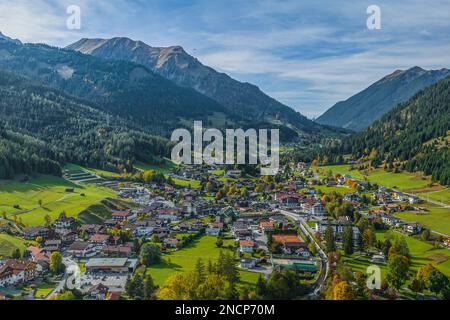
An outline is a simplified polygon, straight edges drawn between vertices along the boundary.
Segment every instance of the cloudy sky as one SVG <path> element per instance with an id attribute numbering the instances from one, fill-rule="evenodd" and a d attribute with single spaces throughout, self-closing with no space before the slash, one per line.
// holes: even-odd
<path id="1" fill-rule="evenodd" d="M 205 64 L 227 73 L 238 80 L 254 83 L 267 93 L 311 118 L 318 116 L 338 101 L 346 99 L 386 75 L 398 69 L 406 69 L 416 65 L 429 69 L 450 68 L 450 0 L 369 1 L 331 0 L 327 1 L 319 0 L 225 0 L 68 0 L 0 0 L 0 31 L 9 36 L 27 42 L 43 42 L 57 46 L 65 46 L 83 37 L 108 37 L 124 36 L 143 41 L 153 46 L 180 45 Z M 78 5 L 81 9 L 81 30 L 68 30 L 66 26 L 68 16 L 66 12 L 68 5 Z M 366 23 L 368 16 L 367 7 L 374 4 L 381 8 L 381 30 L 368 30 Z"/>

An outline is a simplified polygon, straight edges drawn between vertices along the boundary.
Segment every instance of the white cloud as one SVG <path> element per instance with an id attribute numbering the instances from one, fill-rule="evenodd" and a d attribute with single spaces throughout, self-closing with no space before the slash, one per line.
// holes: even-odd
<path id="1" fill-rule="evenodd" d="M 157 46 L 182 45 L 206 64 L 225 72 L 242 81 L 250 80 L 276 98 L 308 115 L 315 116 L 338 101 L 347 98 L 396 69 L 405 69 L 416 65 L 432 69 L 450 66 L 450 23 L 448 16 L 450 1 L 438 0 L 431 5 L 419 0 L 402 1 L 378 0 L 382 15 L 382 30 L 372 32 L 365 29 L 366 9 L 370 3 L 346 3 L 334 1 L 312 2 L 293 0 L 277 1 L 273 0 L 225 1 L 197 0 L 187 3 L 165 1 L 123 0 L 100 1 L 92 0 L 17 0 L 13 1 L 0 0 L 0 30 L 9 36 L 32 42 L 43 42 L 63 46 L 84 37 L 102 37 L 127 36 Z M 82 9 L 82 30 L 70 31 L 65 28 L 66 16 L 65 8 L 72 3 L 78 3 Z"/>

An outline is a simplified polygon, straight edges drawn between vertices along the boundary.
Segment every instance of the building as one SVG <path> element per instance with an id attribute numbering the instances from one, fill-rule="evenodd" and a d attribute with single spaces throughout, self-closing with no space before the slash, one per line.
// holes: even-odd
<path id="1" fill-rule="evenodd" d="M 311 215 L 315 215 L 320 216 L 325 215 L 325 206 L 321 203 L 323 202 L 317 202 L 311 206 L 310 213 Z"/>
<path id="2" fill-rule="evenodd" d="M 78 241 L 71 244 L 67 251 L 72 257 L 77 258 L 86 258 L 94 256 L 97 254 L 97 250 L 94 246 L 87 242 L 82 242 Z"/>
<path id="3" fill-rule="evenodd" d="M 129 211 L 116 211 L 112 213 L 112 219 L 118 222 L 129 221 L 127 222 L 132 222 L 137 218 L 137 214 L 133 212 Z"/>
<path id="4" fill-rule="evenodd" d="M 132 273 L 136 268 L 139 261 L 135 259 L 119 258 L 92 258 L 87 261 L 86 266 L 86 271 L 89 273 Z"/>
<path id="5" fill-rule="evenodd" d="M 121 257 L 128 258 L 132 255 L 133 249 L 132 245 L 118 245 L 116 246 L 104 246 L 101 251 L 102 255 L 102 256 L 109 257 Z"/>
<path id="6" fill-rule="evenodd" d="M 218 236 L 223 229 L 224 225 L 224 224 L 220 222 L 216 222 L 214 223 L 210 223 L 206 229 L 206 234 L 210 236 Z"/>
<path id="7" fill-rule="evenodd" d="M 276 243 L 280 243 L 283 247 L 283 251 L 287 254 L 299 254 L 304 251 L 306 250 L 307 252 L 307 245 L 302 239 L 301 240 L 297 234 L 276 234 L 272 235 L 272 240 Z"/>
<path id="8" fill-rule="evenodd" d="M 263 232 L 270 232 L 274 230 L 275 230 L 274 223 L 271 221 L 261 221 L 259 225 L 259 229 Z"/>
<path id="9" fill-rule="evenodd" d="M 353 234 L 353 238 L 355 241 L 359 239 L 360 234 L 359 230 L 352 222 L 348 221 L 318 221 L 320 222 L 316 222 L 316 224 L 315 231 L 320 233 L 323 234 L 326 230 L 329 225 L 332 227 L 335 236 L 338 240 L 341 239 L 342 234 L 344 231 L 346 227 L 351 226 L 352 228 Z"/>
<path id="10" fill-rule="evenodd" d="M 251 269 L 255 267 L 256 265 L 257 260 L 253 258 L 243 258 L 241 259 L 240 260 L 240 267 L 242 268 Z"/>
<path id="11" fill-rule="evenodd" d="M 254 245 L 255 245 L 253 240 L 240 240 L 239 242 L 240 250 L 241 252 L 246 253 L 252 253 L 254 249 Z"/>
<path id="12" fill-rule="evenodd" d="M 414 222 L 409 222 L 411 223 L 406 223 L 404 226 L 405 231 L 411 234 L 417 234 L 421 232 L 422 230 L 423 229 L 421 224 Z"/>
<path id="13" fill-rule="evenodd" d="M 64 215 L 61 215 L 54 223 L 55 230 L 56 228 L 57 230 L 64 229 L 72 229 L 74 226 L 76 221 L 75 218 L 71 217 L 69 217 L 69 218 Z"/>
<path id="14" fill-rule="evenodd" d="M 89 298 L 93 300 L 106 300 L 109 292 L 109 288 L 101 283 L 100 283 L 96 285 L 95 285 L 88 290 Z"/>
<path id="15" fill-rule="evenodd" d="M 97 247 L 102 247 L 107 245 L 110 239 L 110 236 L 106 234 L 94 234 L 96 235 L 92 235 L 89 239 L 89 243 Z"/>

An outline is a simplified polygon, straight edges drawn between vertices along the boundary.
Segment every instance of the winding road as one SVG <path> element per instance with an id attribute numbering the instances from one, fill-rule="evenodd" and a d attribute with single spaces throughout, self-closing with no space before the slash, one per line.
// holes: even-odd
<path id="1" fill-rule="evenodd" d="M 301 230 L 311 241 L 315 246 L 317 250 L 321 263 L 321 270 L 325 269 L 325 272 L 321 272 L 316 282 L 316 287 L 312 295 L 314 296 L 318 296 L 324 285 L 329 273 L 328 259 L 326 254 L 320 246 L 320 245 L 312 234 L 309 227 L 304 220 L 300 215 L 284 210 L 278 208 L 278 212 L 286 216 L 291 218 L 299 223 L 299 226 Z"/>

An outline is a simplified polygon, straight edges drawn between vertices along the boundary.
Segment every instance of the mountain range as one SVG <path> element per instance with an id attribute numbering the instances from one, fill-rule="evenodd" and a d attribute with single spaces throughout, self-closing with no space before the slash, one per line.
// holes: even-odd
<path id="1" fill-rule="evenodd" d="M 113 169 L 119 166 L 130 172 L 135 162 L 158 163 L 170 153 L 168 137 L 175 128 L 192 126 L 194 120 L 203 120 L 205 127 L 230 128 L 279 128 L 281 141 L 304 141 L 308 143 L 317 143 L 328 136 L 341 136 L 346 130 L 329 128 L 313 122 L 261 92 L 256 86 L 241 83 L 200 64 L 196 59 L 188 55 L 179 47 L 160 49 L 156 65 L 152 66 L 142 60 L 107 57 L 79 52 L 70 48 L 59 48 L 41 44 L 27 44 L 0 34 L 0 166 L 0 178 L 10 178 L 19 173 L 60 173 L 62 164 L 69 162 L 106 169 Z M 120 37 L 116 47 L 130 49 L 137 44 Z M 189 83 L 178 84 L 184 73 Z M 199 73 L 195 75 L 190 67 L 191 63 Z M 189 60 L 183 69 L 182 59 Z M 205 72 L 209 75 L 205 78 L 200 76 Z M 198 85 L 194 84 L 196 75 L 198 79 Z M 174 74 L 169 76 L 171 66 Z"/>
<path id="2" fill-rule="evenodd" d="M 321 124 L 345 128 L 355 131 L 360 131 L 366 128 L 400 103 L 405 102 L 418 92 L 426 87 L 434 84 L 440 80 L 450 75 L 450 70 L 446 69 L 434 70 L 425 70 L 419 67 L 414 67 L 407 70 L 398 70 L 376 82 L 364 90 L 346 100 L 335 104 L 315 121 Z"/>
<path id="3" fill-rule="evenodd" d="M 204 65 L 197 59 L 188 54 L 182 47 L 177 46 L 162 48 L 149 46 L 143 42 L 121 37 L 110 39 L 82 39 L 66 48 L 105 59 L 130 61 L 144 66 L 156 73 L 182 87 L 190 88 L 214 100 L 235 115 L 245 120 L 259 121 L 272 123 L 285 124 L 309 132 L 318 131 L 322 129 L 310 120 L 262 92 L 257 86 L 247 83 L 243 83 L 233 79 L 225 73 L 220 73 L 209 67 Z"/>

